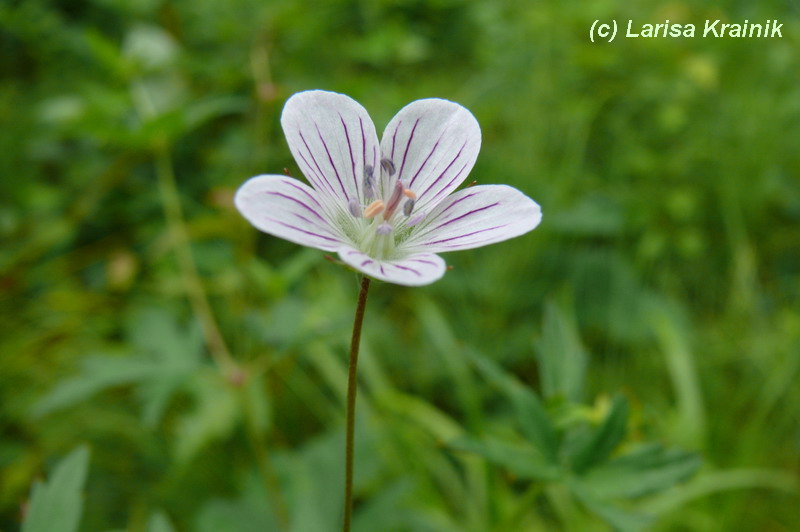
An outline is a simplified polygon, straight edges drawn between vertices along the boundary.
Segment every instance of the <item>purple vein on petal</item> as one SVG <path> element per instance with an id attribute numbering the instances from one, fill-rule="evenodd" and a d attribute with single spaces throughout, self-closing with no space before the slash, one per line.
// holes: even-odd
<path id="1" fill-rule="evenodd" d="M 444 186 L 440 188 L 438 192 L 429 201 L 430 204 L 437 204 L 442 198 L 448 194 L 451 186 L 460 178 L 462 174 L 467 168 L 469 164 L 468 160 L 455 174 L 453 178 Z"/>
<path id="2" fill-rule="evenodd" d="M 347 143 L 350 156 L 351 160 L 351 166 L 355 190 L 358 191 L 358 180 L 356 176 L 355 166 L 356 166 L 352 147 L 349 135 L 348 129 L 344 120 L 339 113 L 340 120 L 343 127 L 345 136 Z"/>
<path id="3" fill-rule="evenodd" d="M 362 147 L 362 174 L 366 166 L 366 142 L 365 135 L 362 118 L 359 115 L 359 125 L 361 133 Z M 357 184 L 356 189 L 358 192 L 359 188 L 358 184 L 359 181 L 357 179 Z"/>
<path id="4" fill-rule="evenodd" d="M 397 125 L 393 134 L 392 139 L 392 145 L 391 154 L 390 156 L 393 161 L 394 159 L 395 146 L 396 136 L 398 131 L 402 123 L 402 120 L 400 120 Z"/>
<path id="5" fill-rule="evenodd" d="M 286 184 L 289 185 L 305 195 L 307 197 L 317 206 L 324 211 L 324 209 L 317 199 L 306 190 L 305 189 L 290 181 L 282 181 Z"/>
<path id="6" fill-rule="evenodd" d="M 303 142 L 307 150 L 310 157 L 317 169 L 318 173 L 317 177 L 318 177 L 320 184 L 325 183 L 332 194 L 336 197 L 336 193 L 329 181 L 324 178 L 324 173 L 321 168 L 308 144 L 303 135 L 302 131 L 298 131 L 301 139 Z M 307 166 L 313 171 L 313 167 L 310 165 Z M 304 157 L 303 158 L 304 162 L 308 164 Z"/>
<path id="7" fill-rule="evenodd" d="M 298 151 L 298 155 L 309 171 L 308 180 L 317 190 L 319 185 L 319 182 L 323 181 L 317 172 L 302 153 L 303 152 Z"/>
<path id="8" fill-rule="evenodd" d="M 480 247 L 498 242 L 496 238 L 489 237 L 484 239 L 472 241 L 469 244 L 470 247 Z M 446 245 L 446 244 L 441 247 L 455 250 L 459 250 L 464 249 L 463 244 L 458 244 Z M 505 227 L 511 224 L 507 224 L 501 227 Z"/>
<path id="9" fill-rule="evenodd" d="M 400 169 L 398 175 L 398 179 L 402 178 L 407 156 L 414 137 L 415 131 L 421 118 L 417 118 L 413 127 L 412 128 L 407 144 L 403 157 Z"/>
<path id="10" fill-rule="evenodd" d="M 437 231 L 443 227 L 456 222 L 474 214 L 487 210 L 496 206 L 500 205 L 500 202 L 495 202 L 495 203 L 478 208 L 448 220 L 435 227 L 430 229 L 429 231 Z"/>
<path id="11" fill-rule="evenodd" d="M 326 143 L 316 122 L 314 122 L 315 127 L 317 131 L 319 138 L 322 143 L 327 155 L 330 164 L 333 169 L 345 199 L 345 201 L 349 199 L 342 182 L 335 164 L 334 163 L 331 155 Z"/>
<path id="12" fill-rule="evenodd" d="M 435 262 L 427 260 L 421 259 L 409 259 L 409 262 L 415 262 L 432 265 L 434 266 L 438 265 Z"/>
<path id="13" fill-rule="evenodd" d="M 374 261 L 370 259 L 369 259 L 367 260 L 366 260 L 361 263 L 361 267 L 364 267 L 369 264 L 372 264 Z"/>
<path id="14" fill-rule="evenodd" d="M 415 274 L 420 277 L 423 275 L 418 271 L 414 269 L 407 267 L 395 264 L 394 266 L 399 269 L 409 271 Z"/>
<path id="15" fill-rule="evenodd" d="M 374 171 L 378 172 L 378 176 L 381 176 L 379 163 L 380 157 L 380 146 L 376 144 L 373 148 L 373 157 L 372 166 Z M 383 180 L 379 178 L 376 178 L 376 181 L 380 189 L 380 195 L 382 198 L 384 194 L 383 185 Z"/>
<path id="16" fill-rule="evenodd" d="M 436 141 L 431 151 L 425 159 L 415 174 L 412 178 L 409 183 L 409 187 L 413 186 L 414 182 L 436 150 L 439 144 L 441 137 Z"/>
<path id="17" fill-rule="evenodd" d="M 466 140 L 456 155 L 440 175 L 440 176 L 436 178 L 426 190 L 419 195 L 420 198 L 424 197 L 439 181 L 443 179 L 444 176 L 449 170 L 462 153 L 466 145 Z"/>
<path id="18" fill-rule="evenodd" d="M 264 193 L 266 194 L 278 196 L 291 201 L 299 205 L 313 214 L 321 221 L 324 223 L 328 222 L 315 210 L 303 202 L 296 198 L 292 196 L 279 192 L 272 191 L 268 191 Z"/>
<path id="19" fill-rule="evenodd" d="M 321 230 L 326 229 L 323 227 L 319 227 L 316 223 L 301 215 L 297 213 L 293 213 L 294 216 L 309 225 Z"/>
<path id="20" fill-rule="evenodd" d="M 478 192 L 472 192 L 465 195 L 456 200 L 451 203 L 440 212 L 437 217 L 441 217 L 445 213 L 463 201 L 472 197 L 478 194 Z"/>
<path id="21" fill-rule="evenodd" d="M 435 241 L 427 242 L 423 243 L 426 245 L 438 244 L 447 242 L 458 239 L 463 238 L 484 232 L 504 228 L 510 224 L 503 224 L 501 225 L 482 229 L 468 233 L 447 238 Z"/>
<path id="22" fill-rule="evenodd" d="M 338 239 L 313 232 L 297 227 L 279 220 L 267 218 L 275 223 L 294 230 L 316 237 L 335 242 L 339 242 Z"/>

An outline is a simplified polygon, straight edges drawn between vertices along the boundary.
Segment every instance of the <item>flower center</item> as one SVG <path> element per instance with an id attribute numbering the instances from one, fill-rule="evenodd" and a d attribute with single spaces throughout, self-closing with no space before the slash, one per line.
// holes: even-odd
<path id="1" fill-rule="evenodd" d="M 424 218 L 424 213 L 414 212 L 417 194 L 408 188 L 396 174 L 396 167 L 391 159 L 383 158 L 381 162 L 377 179 L 375 173 L 376 169 L 369 165 L 365 166 L 363 181 L 363 203 L 353 197 L 347 207 L 351 216 L 348 232 L 358 249 L 377 259 L 391 259 L 398 245 L 408 237 L 413 226 L 417 224 Z"/>

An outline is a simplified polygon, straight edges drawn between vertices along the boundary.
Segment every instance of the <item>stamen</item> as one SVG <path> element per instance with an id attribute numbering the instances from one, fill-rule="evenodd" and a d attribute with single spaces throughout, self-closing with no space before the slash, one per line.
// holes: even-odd
<path id="1" fill-rule="evenodd" d="M 412 217 L 408 219 L 405 223 L 406 227 L 412 227 L 416 225 L 420 222 L 425 218 L 425 214 L 422 212 L 418 212 Z"/>
<path id="2" fill-rule="evenodd" d="M 375 186 L 375 181 L 373 175 L 374 169 L 372 165 L 366 165 L 364 171 L 364 176 L 363 185 L 364 195 L 367 200 L 371 200 L 376 197 Z"/>
<path id="3" fill-rule="evenodd" d="M 351 198 L 348 204 L 349 211 L 354 217 L 359 218 L 361 217 L 361 207 L 359 201 L 355 198 Z"/>
<path id="4" fill-rule="evenodd" d="M 406 217 L 410 216 L 413 210 L 415 203 L 414 199 L 409 199 L 404 203 L 403 208 L 403 212 Z"/>
<path id="5" fill-rule="evenodd" d="M 376 200 L 366 207 L 363 214 L 365 218 L 370 219 L 382 212 L 384 209 L 384 202 L 380 200 Z"/>
<path id="6" fill-rule="evenodd" d="M 412 200 L 416 200 L 417 199 L 417 195 L 411 190 L 406 188 L 406 189 L 402 190 L 404 195 Z"/>
<path id="7" fill-rule="evenodd" d="M 388 235 L 392 233 L 393 229 L 392 225 L 386 222 L 384 222 L 380 224 L 376 230 L 377 235 L 384 235 L 382 236 Z"/>
<path id="8" fill-rule="evenodd" d="M 390 177 L 394 175 L 396 171 L 396 168 L 392 160 L 384 157 L 381 161 L 381 165 L 383 169 Z"/>
<path id="9" fill-rule="evenodd" d="M 404 186 L 401 180 L 398 179 L 395 183 L 395 186 L 389 199 L 386 205 L 386 209 L 384 213 L 384 219 L 389 219 L 395 211 L 400 202 L 401 198 L 403 194 Z"/>

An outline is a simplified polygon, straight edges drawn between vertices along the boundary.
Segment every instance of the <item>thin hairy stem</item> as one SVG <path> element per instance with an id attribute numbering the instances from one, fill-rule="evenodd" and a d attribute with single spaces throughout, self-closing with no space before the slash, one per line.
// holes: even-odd
<path id="1" fill-rule="evenodd" d="M 363 276 L 355 316 L 351 344 L 349 360 L 347 389 L 346 422 L 345 473 L 345 492 L 344 509 L 343 532 L 349 532 L 351 527 L 352 511 L 352 491 L 354 456 L 354 436 L 355 412 L 357 389 L 357 366 L 363 320 L 370 282 L 370 278 Z"/>

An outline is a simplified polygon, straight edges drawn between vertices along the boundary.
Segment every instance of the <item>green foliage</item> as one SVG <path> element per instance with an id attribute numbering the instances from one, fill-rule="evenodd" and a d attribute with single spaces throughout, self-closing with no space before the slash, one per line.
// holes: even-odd
<path id="1" fill-rule="evenodd" d="M 614 456 L 625 443 L 629 420 L 629 407 L 624 397 L 618 396 L 613 399 L 601 421 L 594 426 L 587 426 L 587 419 L 576 419 L 573 413 L 581 408 L 575 403 L 566 404 L 553 400 L 560 407 L 551 411 L 545 409 L 533 390 L 528 389 L 483 356 L 473 353 L 472 359 L 476 367 L 513 404 L 514 416 L 524 438 L 487 436 L 479 439 L 463 438 L 451 443 L 455 449 L 474 452 L 507 469 L 517 478 L 549 484 L 558 483 L 566 486 L 573 497 L 616 529 L 623 530 L 640 530 L 653 522 L 652 516 L 623 509 L 614 502 L 623 499 L 636 499 L 645 495 L 662 492 L 691 477 L 701 465 L 697 454 L 676 450 L 668 450 L 657 444 L 641 444 L 625 454 Z M 559 346 L 568 341 L 577 346 L 580 342 L 569 323 L 564 323 L 560 333 L 549 332 L 549 341 Z M 568 379 L 576 396 L 583 395 L 584 382 Z M 557 390 L 560 383 L 544 371 L 541 376 Z M 561 312 L 554 308 L 545 317 L 545 330 L 553 318 L 552 312 Z M 555 353 L 543 351 L 543 358 L 558 357 Z M 553 334 L 565 335 L 566 339 L 557 340 Z"/>
<path id="2" fill-rule="evenodd" d="M 22 532 L 73 532 L 77 530 L 79 525 L 83 508 L 83 491 L 89 465 L 89 451 L 87 447 L 83 446 L 76 449 L 58 463 L 54 469 L 50 479 L 46 483 L 36 482 L 33 487 L 30 501 L 22 528 Z"/>
<path id="3" fill-rule="evenodd" d="M 0 2 L 0 425 L 0 530 L 18 530 L 26 506 L 29 526 L 46 501 L 78 501 L 82 486 L 55 490 L 61 467 L 24 503 L 47 464 L 83 443 L 93 450 L 84 511 L 72 517 L 82 530 L 336 530 L 339 526 L 345 359 L 357 286 L 355 277 L 325 261 L 322 253 L 256 233 L 231 206 L 234 189 L 253 174 L 297 172 L 278 123 L 283 101 L 298 90 L 321 88 L 345 92 L 365 104 L 380 131 L 398 109 L 417 97 L 445 97 L 469 107 L 482 126 L 482 152 L 469 179 L 514 185 L 543 205 L 543 224 L 532 234 L 488 248 L 444 256 L 454 269 L 433 286 L 413 290 L 376 283 L 369 298 L 360 375 L 355 526 L 357 530 L 469 531 L 646 529 L 661 530 L 792 530 L 800 519 L 796 472 L 800 361 L 800 197 L 798 12 L 787 2 L 558 3 L 503 0 L 402 2 L 206 0 L 192 2 L 27 0 Z M 785 29 L 783 39 L 622 39 L 602 44 L 587 40 L 593 19 L 643 22 L 778 19 Z M 81 454 L 71 454 L 68 462 L 77 473 Z"/>

